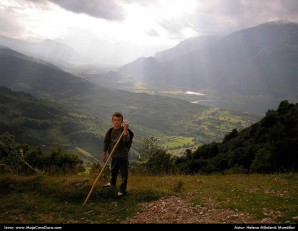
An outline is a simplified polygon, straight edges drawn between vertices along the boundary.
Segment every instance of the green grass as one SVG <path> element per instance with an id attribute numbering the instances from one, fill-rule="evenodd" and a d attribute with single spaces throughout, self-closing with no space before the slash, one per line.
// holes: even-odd
<path id="1" fill-rule="evenodd" d="M 88 157 L 92 157 L 94 156 L 87 151 L 77 146 L 74 148 L 81 153 L 81 154 L 86 156 Z"/>
<path id="2" fill-rule="evenodd" d="M 193 205 L 201 204 L 210 199 L 216 202 L 217 208 L 226 208 L 248 213 L 259 219 L 269 217 L 277 223 L 293 222 L 292 218 L 298 215 L 298 173 L 293 174 L 251 175 L 212 175 L 206 176 L 196 175 L 192 176 L 180 175 L 146 176 L 130 174 L 127 197 L 119 199 L 114 199 L 118 189 L 108 189 L 100 187 L 107 179 L 102 178 L 97 183 L 96 187 L 85 206 L 83 204 L 94 182 L 96 175 L 68 176 L 38 176 L 30 177 L 10 175 L 0 177 L 0 223 L 45 223 L 58 223 L 62 224 L 73 223 L 117 224 L 138 212 L 140 203 L 156 200 L 163 196 L 178 195 L 182 197 L 188 197 L 194 195 L 192 199 Z"/>
<path id="3" fill-rule="evenodd" d="M 172 150 L 179 150 L 180 152 L 184 152 L 186 148 L 192 147 L 194 146 L 193 137 L 174 136 L 173 136 L 164 136 L 162 137 L 164 145 L 171 151 Z"/>

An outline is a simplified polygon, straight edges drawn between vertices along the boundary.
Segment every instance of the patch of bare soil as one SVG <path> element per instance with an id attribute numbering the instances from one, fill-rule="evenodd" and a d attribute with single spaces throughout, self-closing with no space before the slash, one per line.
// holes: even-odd
<path id="1" fill-rule="evenodd" d="M 176 196 L 162 198 L 156 201 L 141 204 L 142 213 L 140 212 L 133 217 L 126 220 L 121 223 L 126 224 L 277 224 L 273 219 L 269 217 L 262 220 L 258 220 L 252 217 L 251 215 L 237 211 L 226 209 L 217 209 L 215 203 L 210 199 L 206 200 L 204 204 L 196 206 L 192 206 L 190 199 L 184 199 L 180 197 Z"/>

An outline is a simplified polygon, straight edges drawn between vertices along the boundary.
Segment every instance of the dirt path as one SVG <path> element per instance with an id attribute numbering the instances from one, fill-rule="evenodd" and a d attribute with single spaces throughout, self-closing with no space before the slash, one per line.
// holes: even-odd
<path id="1" fill-rule="evenodd" d="M 217 209 L 214 202 L 210 199 L 205 202 L 204 205 L 192 206 L 189 199 L 183 199 L 177 196 L 170 197 L 164 197 L 157 201 L 141 204 L 142 212 L 135 215 L 135 216 L 124 221 L 123 224 L 277 224 L 274 220 L 268 217 L 262 220 L 257 220 L 248 214 L 237 211 L 226 209 Z"/>

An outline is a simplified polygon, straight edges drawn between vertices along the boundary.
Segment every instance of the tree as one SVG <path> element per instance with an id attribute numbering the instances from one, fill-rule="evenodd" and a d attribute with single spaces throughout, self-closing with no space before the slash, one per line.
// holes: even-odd
<path id="1" fill-rule="evenodd" d="M 222 142 L 223 144 L 228 142 L 232 139 L 238 136 L 239 135 L 239 131 L 238 133 L 237 129 L 233 129 L 231 132 L 226 135 L 225 136 Z"/>
<path id="2" fill-rule="evenodd" d="M 251 165 L 250 172 L 253 173 L 268 173 L 272 172 L 272 166 L 270 162 L 271 157 L 271 153 L 270 146 L 262 146 L 256 153 L 255 158 L 252 163 Z"/>
<path id="3" fill-rule="evenodd" d="M 154 153 L 153 153 L 147 161 L 145 165 L 147 170 L 149 174 L 160 174 L 160 173 L 164 174 L 172 172 L 174 169 L 170 154 L 167 154 L 165 150 L 159 149 Z"/>
<path id="4" fill-rule="evenodd" d="M 79 157 L 67 151 L 63 151 L 61 147 L 54 149 L 53 148 L 50 152 L 48 156 L 48 166 L 49 166 L 48 170 L 52 173 L 66 173 L 73 172 L 71 173 L 84 171 L 84 169 L 82 165 L 83 161 L 78 158 Z"/>
<path id="5" fill-rule="evenodd" d="M 0 148 L 1 152 L 0 161 L 1 162 L 9 167 L 10 169 L 19 174 L 32 174 L 38 172 L 30 166 L 25 160 L 23 156 L 23 149 L 19 148 L 19 145 L 15 142 L 15 137 L 11 134 L 7 132 L 0 135 Z"/>
<path id="6" fill-rule="evenodd" d="M 40 147 L 34 148 L 36 149 L 26 151 L 24 155 L 25 160 L 33 167 L 38 169 L 43 170 L 46 168 L 48 160 L 47 156 L 43 153 Z"/>
<path id="7" fill-rule="evenodd" d="M 171 157 L 163 146 L 158 138 L 152 136 L 148 138 L 144 138 L 142 142 L 141 143 L 139 151 L 140 155 L 139 158 L 136 163 L 136 170 L 140 172 L 151 174 L 168 173 L 174 170 L 174 165 L 173 165 Z"/>

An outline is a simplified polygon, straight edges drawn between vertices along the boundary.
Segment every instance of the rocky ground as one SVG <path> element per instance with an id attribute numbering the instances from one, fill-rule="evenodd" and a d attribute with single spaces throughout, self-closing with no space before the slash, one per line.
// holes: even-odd
<path id="1" fill-rule="evenodd" d="M 280 216 L 279 212 L 274 212 L 265 210 L 264 208 L 263 213 L 268 215 L 268 217 L 262 220 L 258 220 L 253 217 L 249 214 L 244 213 L 237 211 L 226 209 L 217 209 L 215 203 L 210 199 L 206 200 L 203 205 L 192 206 L 190 199 L 185 199 L 178 196 L 173 196 L 171 197 L 165 197 L 153 202 L 145 203 L 141 205 L 142 212 L 138 213 L 133 217 L 126 220 L 121 223 L 128 224 L 276 224 L 274 217 Z"/>

